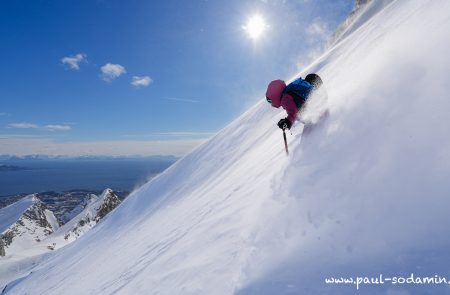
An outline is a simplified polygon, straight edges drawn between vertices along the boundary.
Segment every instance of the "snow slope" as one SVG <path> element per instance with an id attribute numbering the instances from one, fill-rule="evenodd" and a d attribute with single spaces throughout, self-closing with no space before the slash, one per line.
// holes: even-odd
<path id="1" fill-rule="evenodd" d="M 25 197 L 14 203 L 6 207 L 0 209 L 0 233 L 6 230 L 11 225 L 17 221 L 28 208 L 32 205 L 33 201 L 33 195 L 28 195 L 30 196 Z"/>
<path id="2" fill-rule="evenodd" d="M 289 136 L 290 156 L 284 155 L 281 132 L 274 125 L 284 114 L 262 102 L 252 108 L 206 143 L 179 161 L 162 174 L 136 191 L 102 222 L 74 243 L 58 251 L 35 267 L 31 274 L 7 286 L 6 294 L 353 294 L 357 292 L 354 285 L 328 285 L 323 282 L 326 277 L 386 275 L 384 276 L 437 275 L 450 277 L 448 249 L 450 245 L 448 208 L 450 204 L 450 142 L 449 129 L 450 58 L 450 2 L 446 0 L 396 0 L 381 7 L 352 31 L 301 74 L 314 70 L 322 75 L 329 94 L 330 118 L 301 139 L 302 126 L 298 125 Z M 384 285 L 362 286 L 358 294 L 450 294 L 450 287 L 441 285 Z M 315 111 L 312 107 L 308 115 L 314 117 Z"/>

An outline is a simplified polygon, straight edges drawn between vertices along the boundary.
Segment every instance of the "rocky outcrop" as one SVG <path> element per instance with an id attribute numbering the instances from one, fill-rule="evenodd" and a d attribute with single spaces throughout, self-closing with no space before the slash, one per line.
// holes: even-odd
<path id="1" fill-rule="evenodd" d="M 357 8 L 361 6 L 366 4 L 372 0 L 356 0 L 356 6 Z"/>
<path id="2" fill-rule="evenodd" d="M 31 205 L 25 210 L 17 221 L 9 226 L 6 230 L 1 233 L 0 244 L 0 256 L 4 256 L 9 252 L 8 250 L 12 248 L 18 248 L 20 249 L 29 247 L 36 243 L 37 243 L 57 230 L 58 230 L 59 226 L 58 222 L 52 211 L 48 210 L 44 203 L 37 198 L 36 195 L 31 195 L 26 198 L 31 198 Z"/>
<path id="3" fill-rule="evenodd" d="M 2 236 L 0 236 L 0 256 L 4 256 L 6 255 L 4 242 L 3 241 Z"/>
<path id="4" fill-rule="evenodd" d="M 94 196 L 96 195 L 91 195 L 91 198 L 86 205 L 83 211 L 76 216 L 69 222 L 61 228 L 60 232 L 64 232 L 64 240 L 71 241 L 76 239 L 82 235 L 87 231 L 93 227 L 108 214 L 118 206 L 121 202 L 118 196 L 110 189 L 106 189 L 101 195 L 100 197 Z"/>
<path id="5" fill-rule="evenodd" d="M 103 201 L 98 209 L 96 214 L 95 219 L 97 222 L 103 218 L 110 212 L 118 206 L 121 202 L 118 196 L 114 194 L 113 190 L 108 189 L 103 193 L 106 194 L 103 200 Z"/>

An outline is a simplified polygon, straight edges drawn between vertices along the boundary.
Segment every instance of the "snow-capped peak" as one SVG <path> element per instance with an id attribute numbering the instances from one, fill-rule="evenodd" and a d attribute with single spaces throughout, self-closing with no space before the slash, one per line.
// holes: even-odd
<path id="1" fill-rule="evenodd" d="M 15 204 L 0 209 L 0 216 L 2 220 L 2 226 L 5 227 L 1 233 L 0 239 L 2 240 L 3 247 L 0 251 L 1 254 L 6 255 L 14 253 L 18 253 L 34 245 L 57 230 L 58 230 L 59 226 L 58 222 L 52 211 L 48 210 L 44 203 L 35 194 L 26 197 Z"/>
<path id="2" fill-rule="evenodd" d="M 0 268 L 0 288 L 15 278 L 19 277 L 30 268 L 39 257 L 43 254 L 63 247 L 74 241 L 89 231 L 109 213 L 119 205 L 121 201 L 117 195 L 110 189 L 106 189 L 99 197 L 91 193 L 85 203 L 81 204 L 82 208 L 76 208 L 65 217 L 74 216 L 66 223 L 60 227 L 56 218 L 52 212 L 46 208 L 45 203 L 40 200 L 37 194 L 30 195 L 7 207 L 0 209 L 0 225 L 4 226 L 4 230 L 0 237 L 0 256 L 6 256 L 2 262 L 5 268 Z M 17 263 L 21 264 L 20 268 L 14 267 Z"/>
<path id="3" fill-rule="evenodd" d="M 56 247 L 67 244 L 67 243 L 77 239 L 93 227 L 110 212 L 118 206 L 121 202 L 118 196 L 114 193 L 112 189 L 105 189 L 99 197 L 95 195 L 91 194 L 90 198 L 82 211 L 59 229 L 55 236 L 62 236 L 66 242 L 60 241 L 60 240 L 56 242 Z"/>

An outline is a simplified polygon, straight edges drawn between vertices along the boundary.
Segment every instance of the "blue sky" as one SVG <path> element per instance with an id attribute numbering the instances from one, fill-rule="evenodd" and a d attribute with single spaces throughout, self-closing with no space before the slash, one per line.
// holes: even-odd
<path id="1" fill-rule="evenodd" d="M 167 154 L 182 155 L 225 126 L 263 96 L 267 82 L 277 78 L 288 78 L 302 69 L 325 44 L 326 38 L 338 26 L 353 7 L 354 1 L 288 0 L 247 1 L 243 0 L 213 1 L 196 0 L 182 1 L 105 0 L 49 1 L 6 0 L 0 2 L 1 69 L 0 74 L 0 154 L 99 155 Z M 265 21 L 264 31 L 257 40 L 250 38 L 244 26 L 253 15 L 260 15 Z"/>

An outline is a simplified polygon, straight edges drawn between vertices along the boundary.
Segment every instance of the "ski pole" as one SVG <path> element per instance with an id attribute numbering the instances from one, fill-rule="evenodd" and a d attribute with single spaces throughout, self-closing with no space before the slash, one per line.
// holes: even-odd
<path id="1" fill-rule="evenodd" d="M 286 155 L 288 156 L 289 154 L 287 142 L 285 130 L 284 126 L 285 127 L 284 125 L 283 128 L 283 135 L 285 147 Z"/>

